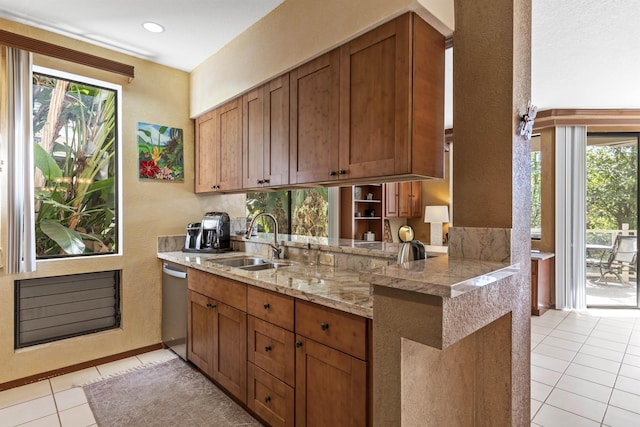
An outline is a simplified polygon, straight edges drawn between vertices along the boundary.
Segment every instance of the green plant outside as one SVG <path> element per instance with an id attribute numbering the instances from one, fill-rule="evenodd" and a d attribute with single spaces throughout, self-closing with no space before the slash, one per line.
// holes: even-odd
<path id="1" fill-rule="evenodd" d="M 322 237 L 328 237 L 328 188 L 314 188 L 310 189 L 273 192 L 256 192 L 247 194 L 246 207 L 248 221 L 259 213 L 265 211 L 273 214 L 277 219 L 280 232 L 299 235 Z M 273 232 L 273 222 L 262 216 L 258 221 L 258 232 Z"/>
<path id="2" fill-rule="evenodd" d="M 34 73 L 33 80 L 33 126 L 35 138 L 34 145 L 34 163 L 41 176 L 36 175 L 35 201 L 36 207 L 35 218 L 36 252 L 38 258 L 104 253 L 112 253 L 117 251 L 115 158 L 116 148 L 116 95 L 114 91 Z M 56 97 L 56 93 L 63 95 Z"/>

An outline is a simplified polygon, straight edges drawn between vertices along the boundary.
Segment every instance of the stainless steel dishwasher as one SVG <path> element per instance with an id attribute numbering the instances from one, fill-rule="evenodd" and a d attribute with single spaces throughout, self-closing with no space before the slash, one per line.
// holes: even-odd
<path id="1" fill-rule="evenodd" d="M 187 361 L 187 268 L 180 265 L 164 261 L 163 264 L 162 287 L 162 342 L 183 359 Z"/>

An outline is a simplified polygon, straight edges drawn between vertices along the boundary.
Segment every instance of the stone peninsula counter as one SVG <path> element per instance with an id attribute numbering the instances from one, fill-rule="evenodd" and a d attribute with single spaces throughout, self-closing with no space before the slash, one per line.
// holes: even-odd
<path id="1" fill-rule="evenodd" d="M 453 228 L 449 252 L 460 254 L 459 243 L 464 237 L 467 254 L 475 257 L 444 256 L 398 265 L 391 265 L 360 273 L 360 281 L 371 283 L 373 295 L 373 413 L 374 427 L 391 425 L 430 426 L 509 425 L 511 410 L 511 379 L 513 332 L 513 320 L 521 316 L 517 311 L 525 289 L 521 286 L 522 266 L 517 262 L 513 263 L 508 253 L 510 234 L 508 230 L 458 230 Z M 481 259 L 481 253 L 491 254 L 494 259 Z M 491 242 L 492 246 L 482 246 L 483 241 Z M 479 419 L 487 421 L 478 424 Z"/>

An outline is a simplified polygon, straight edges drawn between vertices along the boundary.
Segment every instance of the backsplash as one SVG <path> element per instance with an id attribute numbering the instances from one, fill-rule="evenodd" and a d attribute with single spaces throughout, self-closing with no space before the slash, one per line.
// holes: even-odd
<path id="1" fill-rule="evenodd" d="M 449 257 L 471 259 L 487 261 L 509 262 L 511 255 L 511 229 L 505 228 L 489 228 L 467 227 L 451 227 L 449 230 Z"/>

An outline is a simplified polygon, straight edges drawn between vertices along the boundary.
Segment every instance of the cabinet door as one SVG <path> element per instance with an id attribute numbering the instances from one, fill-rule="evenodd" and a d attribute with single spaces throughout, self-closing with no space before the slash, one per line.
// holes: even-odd
<path id="1" fill-rule="evenodd" d="M 320 426 L 324 427 L 347 426 L 365 426 L 367 421 L 367 393 L 366 380 L 367 364 L 363 361 L 298 335 L 296 339 L 296 426 Z"/>
<path id="2" fill-rule="evenodd" d="M 217 160 L 219 157 L 219 144 L 215 143 L 214 135 L 216 124 L 217 115 L 213 111 L 196 118 L 195 124 L 195 192 L 198 193 L 215 191 L 215 186 L 218 182 L 217 171 Z"/>
<path id="3" fill-rule="evenodd" d="M 290 116 L 289 105 L 290 101 L 289 80 L 289 73 L 273 80 L 264 87 L 264 157 L 263 176 L 265 186 L 284 185 L 289 183 L 289 161 L 290 151 L 289 136 Z"/>
<path id="4" fill-rule="evenodd" d="M 290 142 L 290 184 L 319 182 L 338 179 L 338 154 L 339 88 L 339 51 L 332 51 L 295 69 L 290 72 L 290 109 L 291 113 Z"/>
<path id="5" fill-rule="evenodd" d="M 213 336 L 213 378 L 229 392 L 241 401 L 246 404 L 247 392 L 247 324 L 246 313 L 216 301 L 216 306 L 213 311 L 215 318 Z"/>
<path id="6" fill-rule="evenodd" d="M 243 119 L 243 129 L 242 148 L 243 166 L 242 170 L 243 182 L 243 188 L 251 188 L 262 187 L 264 183 L 264 117 L 263 102 L 264 92 L 263 87 L 252 91 L 242 97 Z"/>
<path id="7" fill-rule="evenodd" d="M 198 293 L 192 291 L 188 291 L 188 341 L 187 358 L 204 372 L 212 377 L 212 342 L 214 323 L 213 311 L 208 298 Z"/>
<path id="8" fill-rule="evenodd" d="M 395 175 L 411 172 L 410 154 L 411 150 L 410 118 L 411 46 L 409 39 L 410 15 L 406 14 L 340 47 L 340 168 L 346 170 L 345 177 L 350 179 L 376 176 Z"/>
<path id="9" fill-rule="evenodd" d="M 218 159 L 219 181 L 219 186 L 218 191 L 229 191 L 242 189 L 242 111 L 241 98 L 238 98 L 214 110 L 218 116 L 216 132 L 214 132 L 214 140 L 219 146 L 219 150 L 220 154 Z"/>
<path id="10" fill-rule="evenodd" d="M 414 181 L 410 183 L 410 216 L 416 218 L 420 218 L 422 213 L 421 198 L 421 181 Z"/>
<path id="11" fill-rule="evenodd" d="M 398 183 L 385 183 L 385 217 L 398 217 L 399 212 L 398 211 L 399 198 L 398 187 Z"/>
<path id="12" fill-rule="evenodd" d="M 404 218 L 412 216 L 412 210 L 413 206 L 411 202 L 411 182 L 399 182 L 398 185 L 398 193 L 399 197 L 398 202 L 398 216 Z"/>

